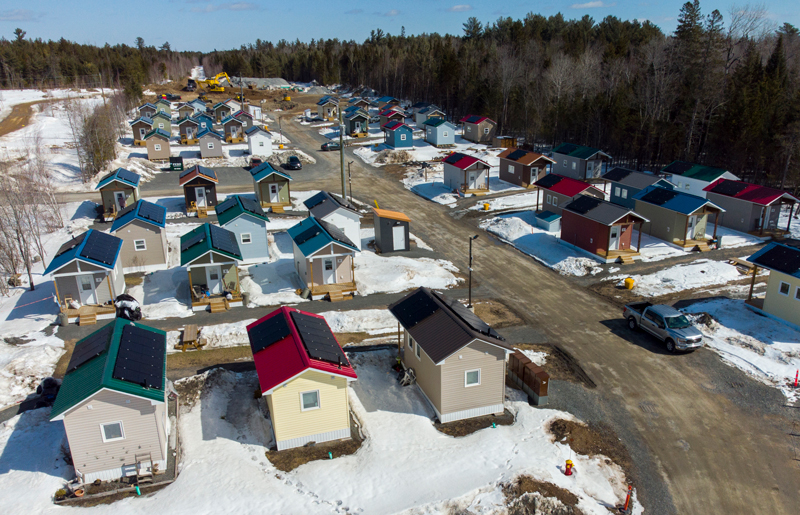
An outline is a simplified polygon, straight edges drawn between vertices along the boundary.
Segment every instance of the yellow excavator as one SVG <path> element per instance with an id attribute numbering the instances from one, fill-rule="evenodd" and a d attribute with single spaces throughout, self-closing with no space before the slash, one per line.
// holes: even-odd
<path id="1" fill-rule="evenodd" d="M 228 84 L 231 84 L 230 78 L 228 76 L 225 72 L 221 72 L 213 77 L 202 80 L 197 80 L 198 85 L 206 88 L 210 92 L 224 92 L 224 87 L 219 83 L 223 79 L 228 80 Z"/>

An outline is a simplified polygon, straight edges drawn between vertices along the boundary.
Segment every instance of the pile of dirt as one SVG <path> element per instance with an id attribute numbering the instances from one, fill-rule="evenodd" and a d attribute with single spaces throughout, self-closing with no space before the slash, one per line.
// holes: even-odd
<path id="1" fill-rule="evenodd" d="M 306 91 L 306 93 L 310 94 L 321 95 L 331 94 L 332 92 L 328 88 L 321 86 L 313 86 Z"/>
<path id="2" fill-rule="evenodd" d="M 497 300 L 481 300 L 474 303 L 474 311 L 476 315 L 493 328 L 511 327 L 524 325 L 524 322 L 517 313 L 508 306 Z"/>
<path id="3" fill-rule="evenodd" d="M 506 499 L 509 515 L 582 515 L 582 511 L 576 507 L 579 501 L 578 497 L 572 493 L 551 483 L 538 480 L 526 475 L 519 477 L 512 483 L 504 485 L 503 489 Z"/>
<path id="4" fill-rule="evenodd" d="M 408 151 L 402 150 L 398 150 L 386 149 L 379 153 L 375 160 L 375 162 L 383 164 L 393 164 L 409 162 L 413 156 Z"/>
<path id="5" fill-rule="evenodd" d="M 572 421 L 561 419 L 555 419 L 550 423 L 548 430 L 553 436 L 556 442 L 565 441 L 573 451 L 579 454 L 590 456 L 602 455 L 608 458 L 622 468 L 629 477 L 632 463 L 628 450 L 617 436 L 611 427 L 604 423 L 595 423 L 587 425 Z"/>
<path id="6" fill-rule="evenodd" d="M 317 161 L 311 159 L 305 153 L 290 149 L 280 152 L 274 153 L 266 159 L 272 166 L 277 167 L 287 162 L 290 156 L 297 156 L 302 164 L 312 164 Z"/>

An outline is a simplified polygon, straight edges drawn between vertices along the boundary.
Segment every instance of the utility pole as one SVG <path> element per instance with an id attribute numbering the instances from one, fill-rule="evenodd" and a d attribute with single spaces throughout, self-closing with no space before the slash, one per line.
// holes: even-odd
<path id="1" fill-rule="evenodd" d="M 348 198 L 347 189 L 347 183 L 345 173 L 345 165 L 344 142 L 343 134 L 344 130 L 343 120 L 342 115 L 342 111 L 337 103 L 337 108 L 339 120 L 339 125 L 340 133 L 339 137 L 340 149 L 339 148 L 340 154 L 341 178 L 342 184 L 342 198 L 346 200 Z"/>
<path id="2" fill-rule="evenodd" d="M 469 238 L 469 287 L 468 308 L 472 310 L 472 289 L 473 253 L 473 246 L 472 244 L 473 240 L 477 239 L 479 235 L 474 235 Z"/>
<path id="3" fill-rule="evenodd" d="M 350 196 L 350 200 L 352 203 L 352 183 L 351 178 L 352 180 L 351 171 L 351 165 L 352 165 L 354 161 L 349 161 L 348 164 L 348 188 Z"/>

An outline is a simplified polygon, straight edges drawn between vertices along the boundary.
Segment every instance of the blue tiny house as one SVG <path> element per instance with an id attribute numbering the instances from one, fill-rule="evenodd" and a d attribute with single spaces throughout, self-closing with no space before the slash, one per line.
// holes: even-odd
<path id="1" fill-rule="evenodd" d="M 382 127 L 385 137 L 385 144 L 393 148 L 408 148 L 413 147 L 412 129 L 403 123 L 395 121 L 390 121 Z"/>
<path id="2" fill-rule="evenodd" d="M 266 227 L 269 220 L 258 202 L 250 198 L 234 194 L 218 205 L 216 209 L 219 225 L 235 234 L 238 243 L 242 258 L 241 264 L 261 263 L 269 260 L 269 249 L 268 236 Z"/>
<path id="3" fill-rule="evenodd" d="M 454 145 L 455 143 L 455 133 L 456 127 L 451 123 L 441 118 L 429 118 L 421 125 L 425 133 L 425 141 L 436 147 Z"/>

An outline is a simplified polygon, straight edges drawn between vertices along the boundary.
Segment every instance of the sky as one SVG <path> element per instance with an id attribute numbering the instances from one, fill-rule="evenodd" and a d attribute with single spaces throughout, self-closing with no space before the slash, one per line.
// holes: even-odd
<path id="1" fill-rule="evenodd" d="M 682 0 L 547 0 L 536 2 L 507 0 L 503 2 L 468 0 L 343 1 L 329 2 L 302 0 L 236 0 L 229 2 L 218 0 L 136 0 L 130 3 L 119 0 L 36 0 L 32 2 L 6 0 L 0 3 L 0 36 L 10 39 L 18 26 L 27 32 L 27 37 L 58 40 L 62 37 L 79 43 L 99 45 L 124 43 L 132 45 L 140 35 L 148 45 L 159 46 L 168 40 L 172 49 L 206 51 L 236 48 L 259 39 L 263 41 L 327 39 L 331 38 L 364 41 L 373 29 L 380 28 L 386 33 L 399 34 L 404 26 L 407 35 L 438 32 L 462 35 L 462 24 L 473 15 L 486 25 L 503 16 L 521 20 L 529 12 L 550 16 L 560 12 L 568 19 L 590 15 L 597 23 L 609 14 L 624 19 L 649 20 L 668 33 L 674 30 Z M 779 26 L 786 22 L 800 27 L 800 11 L 797 0 L 772 0 L 764 2 L 772 22 Z M 743 4 L 746 0 L 701 0 L 703 14 L 718 8 L 725 17 L 734 3 Z"/>

